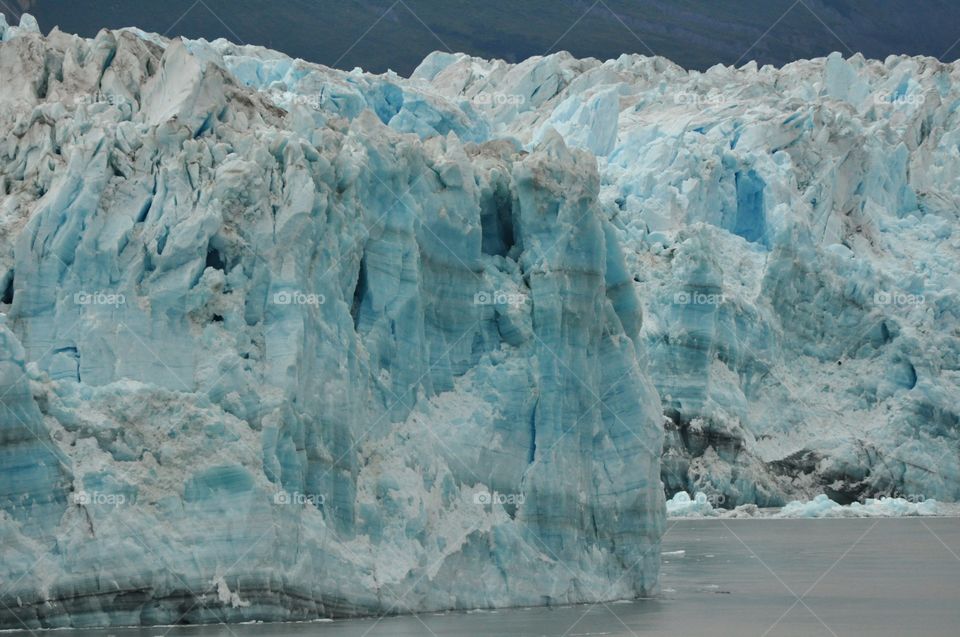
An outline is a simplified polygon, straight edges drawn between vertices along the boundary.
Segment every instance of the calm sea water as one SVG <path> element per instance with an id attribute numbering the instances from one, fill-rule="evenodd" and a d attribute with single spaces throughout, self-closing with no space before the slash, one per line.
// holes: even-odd
<path id="1" fill-rule="evenodd" d="M 50 632 L 51 637 L 150 637 L 164 635 L 171 637 L 455 637 L 627 636 L 716 637 L 752 635 L 787 636 L 960 636 L 960 518 L 911 519 L 771 520 L 703 520 L 677 521 L 664 539 L 663 592 L 661 598 L 624 603 L 463 613 L 425 614 L 417 616 L 315 623 L 246 625 Z"/>

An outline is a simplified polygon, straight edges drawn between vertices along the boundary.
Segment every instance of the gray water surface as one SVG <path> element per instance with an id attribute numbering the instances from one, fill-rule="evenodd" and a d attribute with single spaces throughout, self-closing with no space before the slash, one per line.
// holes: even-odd
<path id="1" fill-rule="evenodd" d="M 775 636 L 843 636 L 960 635 L 960 518 L 899 519 L 757 520 L 671 520 L 663 544 L 662 596 L 655 599 L 594 605 L 439 614 L 330 622 L 75 631 L 55 631 L 50 637 L 155 637 L 262 637 L 522 637 L 603 635 L 612 637 L 668 635 L 672 637 L 764 635 Z"/>

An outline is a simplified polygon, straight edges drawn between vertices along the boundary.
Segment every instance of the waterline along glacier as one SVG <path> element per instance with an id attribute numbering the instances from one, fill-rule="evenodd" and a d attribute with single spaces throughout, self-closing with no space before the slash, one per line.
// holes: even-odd
<path id="1" fill-rule="evenodd" d="M 656 594 L 666 495 L 699 491 L 721 504 L 771 506 L 823 493 L 842 503 L 882 494 L 956 501 L 960 496 L 960 303 L 960 67 L 926 58 L 821 58 L 777 68 L 747 65 L 688 72 L 660 57 L 626 56 L 604 62 L 559 53 L 514 64 L 435 52 L 409 78 L 334 70 L 256 46 L 166 38 L 129 28 L 86 39 L 55 30 L 44 36 L 29 15 L 0 27 L 0 628 L 105 626 L 305 619 L 417 611 L 607 601 Z"/>

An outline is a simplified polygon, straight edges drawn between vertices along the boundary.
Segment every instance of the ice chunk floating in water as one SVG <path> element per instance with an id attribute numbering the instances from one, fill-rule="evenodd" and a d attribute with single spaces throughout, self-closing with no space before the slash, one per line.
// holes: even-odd
<path id="1" fill-rule="evenodd" d="M 681 491 L 666 502 L 668 516 L 676 518 L 706 518 L 710 517 L 733 518 L 753 517 L 764 518 L 839 518 L 931 516 L 960 517 L 960 503 L 941 503 L 932 499 L 913 501 L 903 498 L 868 498 L 863 502 L 854 502 L 848 505 L 841 505 L 822 493 L 809 501 L 791 501 L 782 507 L 761 509 L 753 504 L 741 505 L 732 509 L 725 509 L 713 505 L 718 499 L 699 492 L 693 496 Z"/>

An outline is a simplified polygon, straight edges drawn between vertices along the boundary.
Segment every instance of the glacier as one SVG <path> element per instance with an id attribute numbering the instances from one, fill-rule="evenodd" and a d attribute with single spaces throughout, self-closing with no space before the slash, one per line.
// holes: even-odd
<path id="1" fill-rule="evenodd" d="M 310 619 L 373 614 L 599 601 L 651 595 L 656 589 L 665 508 L 659 473 L 663 413 L 639 340 L 642 312 L 616 232 L 599 200 L 600 178 L 593 156 L 549 132 L 532 152 L 510 139 L 493 138 L 485 121 L 426 91 L 406 92 L 395 78 L 344 73 L 222 43 L 171 41 L 134 30 L 103 31 L 91 41 L 55 30 L 45 37 L 29 19 L 0 31 L 2 223 L 2 424 L 0 428 L 0 628 L 42 628 Z M 293 79 L 316 87 L 311 101 Z"/>
<path id="2" fill-rule="evenodd" d="M 645 315 L 640 337 L 646 343 L 651 375 L 663 402 L 666 434 L 661 476 L 668 494 L 701 492 L 731 508 L 745 503 L 771 508 L 825 494 L 843 505 L 876 496 L 957 501 L 960 496 L 960 235 L 959 67 L 930 58 L 891 56 L 883 61 L 837 55 L 775 67 L 748 63 L 737 69 L 718 65 L 704 72 L 687 71 L 664 59 L 625 55 L 613 61 L 578 60 L 562 53 L 513 65 L 436 52 L 412 75 L 444 95 L 482 109 L 493 129 L 531 147 L 549 131 L 558 131 L 570 145 L 595 153 L 601 177 L 601 199 L 625 251 Z M 476 99 L 489 92 L 520 97 L 513 100 Z"/>
<path id="3" fill-rule="evenodd" d="M 22 628 L 291 620 L 433 610 L 592 602 L 655 595 L 667 496 L 701 492 L 725 506 L 778 506 L 823 495 L 839 505 L 883 495 L 951 503 L 960 497 L 960 305 L 957 301 L 960 191 L 960 67 L 926 58 L 820 58 L 786 65 L 687 71 L 662 58 L 630 55 L 602 62 L 559 53 L 514 64 L 440 52 L 429 55 L 410 77 L 329 69 L 256 46 L 166 38 L 130 27 L 83 38 L 54 30 L 45 36 L 26 15 L 15 28 L 0 18 L 0 364 L 0 627 Z"/>

